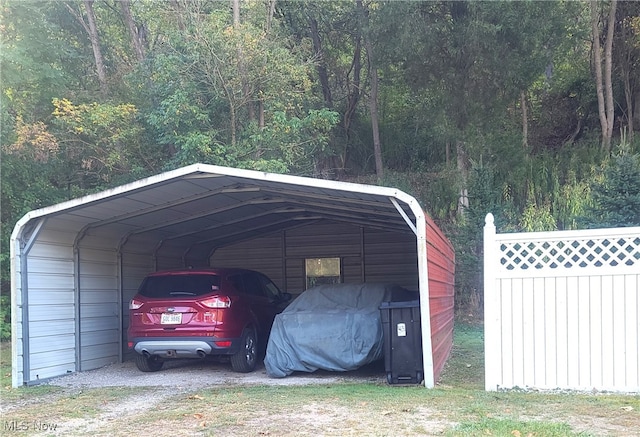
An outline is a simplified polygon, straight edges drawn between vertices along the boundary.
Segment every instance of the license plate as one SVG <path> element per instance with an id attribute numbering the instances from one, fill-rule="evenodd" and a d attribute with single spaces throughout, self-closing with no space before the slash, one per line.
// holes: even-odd
<path id="1" fill-rule="evenodd" d="M 169 325 L 177 324 L 181 324 L 182 320 L 182 313 L 163 313 L 161 316 L 161 324 L 171 324 Z"/>

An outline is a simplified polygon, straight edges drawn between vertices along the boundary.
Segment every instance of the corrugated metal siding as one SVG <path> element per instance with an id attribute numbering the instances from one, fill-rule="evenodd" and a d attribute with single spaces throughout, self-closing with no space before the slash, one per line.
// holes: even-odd
<path id="1" fill-rule="evenodd" d="M 414 290 L 418 290 L 418 271 L 416 239 L 414 233 L 396 233 L 371 229 L 365 229 L 364 236 L 364 277 L 367 282 L 390 283 L 396 284 L 406 288 Z"/>
<path id="2" fill-rule="evenodd" d="M 403 234 L 374 230 L 362 230 L 360 226 L 331 222 L 325 222 L 304 226 L 271 236 L 260 238 L 219 249 L 213 255 L 210 262 L 212 266 L 223 267 L 241 266 L 263 272 L 286 291 L 297 294 L 305 290 L 305 273 L 304 262 L 305 258 L 342 257 L 343 281 L 348 283 L 371 282 L 394 283 L 412 289 L 417 289 L 417 270 L 415 237 L 412 233 Z M 363 273 L 363 260 L 361 253 L 363 246 L 366 269 Z M 285 257 L 286 268 L 283 269 L 283 252 Z"/>
<path id="3" fill-rule="evenodd" d="M 489 217 L 485 229 L 485 382 L 487 390 L 516 387 L 546 389 L 598 390 L 640 392 L 640 228 L 627 228 L 537 233 L 497 234 Z"/>
<path id="4" fill-rule="evenodd" d="M 427 255 L 431 327 L 432 349 L 434 372 L 434 379 L 436 382 L 449 356 L 453 343 L 454 314 L 455 260 L 455 253 L 451 244 L 430 217 L 426 216 L 427 234 Z"/>
<path id="5" fill-rule="evenodd" d="M 12 341 L 12 383 L 14 386 L 18 380 L 21 383 L 26 380 L 24 373 L 24 354 L 23 341 L 26 341 L 23 334 L 23 323 L 26 323 L 23 318 L 22 307 L 23 309 L 23 281 L 25 273 L 23 270 L 22 256 L 16 256 L 16 254 L 20 254 L 22 249 L 20 240 L 12 240 L 10 250 L 12 252 L 11 263 L 12 276 L 11 295 L 11 311 L 12 329 L 11 333 Z"/>
<path id="6" fill-rule="evenodd" d="M 120 297 L 118 281 L 118 266 L 117 251 L 113 248 L 115 241 L 112 239 L 84 238 L 78 251 L 79 271 L 79 301 L 80 307 L 79 358 L 81 371 L 94 369 L 120 360 Z"/>
<path id="7" fill-rule="evenodd" d="M 24 376 L 26 380 L 33 381 L 76 371 L 76 346 L 74 256 L 72 247 L 75 235 L 67 229 L 58 229 L 53 222 L 51 226 L 41 232 L 30 251 L 27 263 L 23 266 L 29 286 L 27 317 L 28 321 L 28 338 L 22 340 L 27 343 L 29 370 Z"/>
<path id="8" fill-rule="evenodd" d="M 282 244 L 283 236 L 279 233 L 239 243 L 219 249 L 212 254 L 208 265 L 215 267 L 241 267 L 262 272 L 274 281 L 281 289 L 285 290 L 283 262 L 282 256 L 283 252 Z"/>
<path id="9" fill-rule="evenodd" d="M 168 270 L 177 269 L 185 267 L 183 258 L 176 253 L 174 256 L 164 255 L 158 255 L 156 258 L 156 264 L 155 266 L 158 271 L 163 270 Z"/>
<path id="10" fill-rule="evenodd" d="M 346 283 L 355 283 L 363 281 L 363 274 L 361 266 L 361 246 L 361 227 L 353 225 L 328 221 L 324 221 L 285 231 L 285 254 L 287 262 L 287 283 L 292 282 L 298 286 L 290 292 L 301 293 L 306 287 L 305 258 L 341 257 L 342 261 L 342 280 Z"/>
<path id="11" fill-rule="evenodd" d="M 298 295 L 304 291 L 306 286 L 304 274 L 305 268 L 305 264 L 303 259 L 285 259 L 285 287 L 282 289 L 294 295 Z"/>
<path id="12" fill-rule="evenodd" d="M 285 256 L 288 258 L 310 258 L 333 257 L 343 255 L 356 255 L 360 254 L 360 228 L 356 226 L 331 222 L 321 222 L 316 224 L 299 227 L 286 232 L 286 252 Z"/>

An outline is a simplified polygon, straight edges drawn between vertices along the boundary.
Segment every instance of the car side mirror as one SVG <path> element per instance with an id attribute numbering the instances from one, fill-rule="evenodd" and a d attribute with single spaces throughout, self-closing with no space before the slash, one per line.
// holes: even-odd
<path id="1" fill-rule="evenodd" d="M 288 302 L 292 300 L 292 294 L 287 292 L 283 292 L 280 296 L 281 296 L 280 299 L 282 302 Z"/>

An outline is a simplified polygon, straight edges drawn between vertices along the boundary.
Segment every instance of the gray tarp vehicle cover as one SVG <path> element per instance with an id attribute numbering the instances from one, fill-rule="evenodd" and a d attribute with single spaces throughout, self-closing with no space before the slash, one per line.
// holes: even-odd
<path id="1" fill-rule="evenodd" d="M 268 343 L 264 363 L 268 375 L 272 377 L 284 377 L 296 371 L 312 372 L 320 369 L 332 371 L 349 371 L 383 358 L 383 333 L 379 307 L 383 301 L 390 300 L 391 296 L 407 290 L 394 285 L 364 283 L 366 284 L 333 284 L 316 286 L 305 291 L 275 318 Z"/>

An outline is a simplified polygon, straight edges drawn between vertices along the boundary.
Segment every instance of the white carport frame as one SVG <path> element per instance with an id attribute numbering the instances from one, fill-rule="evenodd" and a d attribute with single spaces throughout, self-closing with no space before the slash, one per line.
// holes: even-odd
<path id="1" fill-rule="evenodd" d="M 298 223 L 329 218 L 383 228 L 409 228 L 416 236 L 418 284 L 422 302 L 429 302 L 429 287 L 427 267 L 427 230 L 425 214 L 415 198 L 397 189 L 252 171 L 201 164 L 195 164 L 98 193 L 29 212 L 18 221 L 11 236 L 12 385 L 16 387 L 35 383 L 65 374 L 97 368 L 123 359 L 123 289 L 131 290 L 150 268 L 140 259 L 149 257 L 144 248 L 153 247 L 154 268 L 182 267 L 211 256 L 211 244 L 225 245 L 233 238 L 254 238 L 260 232 L 271 232 Z M 422 323 L 423 361 L 426 387 L 434 387 L 431 323 Z M 239 229 L 240 217 L 220 223 L 212 214 L 222 214 L 235 209 L 261 223 L 246 231 Z M 430 305 L 421 305 L 422 321 L 430 321 Z M 222 201 L 212 205 L 208 196 L 216 189 Z M 231 202 L 241 198 L 241 208 Z M 198 223 L 199 233 L 191 232 Z M 162 258 L 171 257 L 173 265 Z"/>

